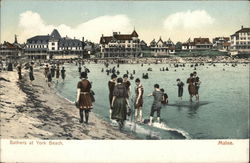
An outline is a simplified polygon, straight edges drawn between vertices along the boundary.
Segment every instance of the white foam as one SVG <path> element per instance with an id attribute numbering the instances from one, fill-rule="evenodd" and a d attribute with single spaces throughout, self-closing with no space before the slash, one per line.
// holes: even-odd
<path id="1" fill-rule="evenodd" d="M 156 127 L 164 130 L 171 131 L 175 131 L 181 134 L 188 139 L 192 139 L 191 138 L 187 132 L 180 129 L 172 128 L 171 128 L 165 124 L 161 122 L 162 123 L 155 122 L 151 125 L 154 127 Z"/>

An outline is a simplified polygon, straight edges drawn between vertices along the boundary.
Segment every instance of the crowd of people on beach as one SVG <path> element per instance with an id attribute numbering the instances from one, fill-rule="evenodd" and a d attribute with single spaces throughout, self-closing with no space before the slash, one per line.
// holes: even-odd
<path id="1" fill-rule="evenodd" d="M 136 122 L 153 124 L 154 114 L 156 113 L 158 123 L 161 121 L 161 107 L 168 104 L 168 96 L 164 89 L 160 87 L 157 83 L 152 86 L 153 92 L 147 96 L 153 96 L 153 102 L 151 108 L 150 114 L 148 119 L 143 120 L 142 114 L 143 112 L 144 96 L 145 89 L 140 79 L 148 79 L 149 77 L 149 73 L 143 73 L 141 78 L 135 78 L 136 70 L 132 70 L 130 74 L 127 69 L 124 75 L 120 77 L 121 73 L 119 70 L 120 63 L 117 59 L 116 66 L 110 67 L 109 62 L 103 62 L 105 68 L 101 68 L 101 72 L 111 75 L 111 79 L 108 81 L 109 95 L 109 111 L 110 119 L 113 119 L 117 121 L 121 130 L 124 126 L 124 123 L 128 116 L 133 116 Z M 88 123 L 89 119 L 89 114 L 93 107 L 94 97 L 94 93 L 91 89 L 91 83 L 88 79 L 88 74 L 90 74 L 90 70 L 85 65 L 84 61 L 70 61 L 67 63 L 74 63 L 78 66 L 78 70 L 81 80 L 77 84 L 77 94 L 76 105 L 79 109 L 80 123 Z M 62 63 L 59 62 L 50 64 L 48 63 L 43 64 L 44 74 L 45 80 L 49 86 L 47 87 L 52 87 L 52 81 L 54 77 L 57 84 L 61 76 L 63 82 L 66 76 L 66 70 Z M 201 82 L 198 76 L 196 71 L 194 71 L 187 79 L 186 83 L 188 86 L 188 91 L 190 98 L 190 102 L 193 102 L 193 97 L 198 103 L 199 99 L 199 90 Z M 30 86 L 35 79 L 34 70 L 34 62 L 31 62 L 22 66 L 22 64 L 15 64 L 17 69 L 18 77 L 21 81 L 22 77 L 22 69 L 24 68 L 28 71 L 30 82 Z M 176 79 L 178 91 L 178 96 L 180 101 L 182 100 L 184 89 L 184 82 L 179 79 Z M 185 67 L 185 63 L 173 64 L 169 64 L 170 68 Z M 134 81 L 135 87 L 135 91 L 134 89 L 135 96 L 131 98 L 131 82 L 129 81 Z M 204 63 L 195 63 L 189 66 L 196 70 L 196 66 L 204 66 Z M 159 71 L 169 71 L 169 67 L 162 67 Z M 151 63 L 141 63 L 141 68 L 146 64 L 150 65 Z M 233 67 L 237 66 L 237 62 L 232 64 Z M 149 72 L 153 70 L 149 67 L 147 70 Z M 209 64 L 213 66 L 217 66 L 213 63 Z M 85 61 L 89 63 L 93 61 Z M 229 65 L 227 62 L 225 65 Z M 132 102 L 132 105 L 129 103 Z M 41 63 L 37 63 L 38 65 Z"/>
<path id="2" fill-rule="evenodd" d="M 121 73 L 115 68 L 119 68 L 119 63 L 114 67 L 109 69 L 109 63 L 104 63 L 106 70 L 107 75 L 111 74 L 111 80 L 108 81 L 109 95 L 109 110 L 110 118 L 117 121 L 121 130 L 124 126 L 124 123 L 128 116 L 133 116 L 136 122 L 144 123 L 148 123 L 152 125 L 155 112 L 156 112 L 157 120 L 160 123 L 161 110 L 162 106 L 168 104 L 168 96 L 164 89 L 158 84 L 153 84 L 153 92 L 147 96 L 153 96 L 153 102 L 152 104 L 148 122 L 142 119 L 143 105 L 144 88 L 139 77 L 134 80 L 135 69 L 133 70 L 129 78 L 129 74 L 128 70 L 122 77 L 123 78 L 117 76 Z M 85 65 L 82 70 L 82 65 L 84 65 L 84 62 L 76 62 L 76 66 L 78 66 L 78 70 L 81 80 L 78 82 L 77 87 L 76 105 L 79 109 L 80 123 L 84 122 L 88 124 L 89 118 L 89 113 L 93 107 L 93 102 L 95 102 L 93 89 L 91 91 L 91 83 L 88 79 L 88 75 L 90 71 Z M 45 64 L 44 69 L 44 74 L 45 80 L 48 84 L 48 88 L 52 86 L 52 80 L 55 76 L 56 80 L 57 84 L 61 75 L 63 82 L 66 75 L 65 73 L 66 71 L 64 65 L 60 70 L 60 64 L 58 63 L 56 64 Z M 199 87 L 201 82 L 198 76 L 197 77 L 197 72 L 193 72 L 187 80 L 188 87 L 188 91 L 190 96 L 190 102 L 192 102 L 194 97 L 196 97 L 196 101 L 199 101 Z M 33 68 L 34 64 L 32 61 L 30 64 L 26 64 L 24 68 L 29 70 L 29 75 L 30 83 L 32 86 L 32 82 L 35 78 L 33 72 Z M 182 100 L 184 83 L 179 79 L 177 79 L 178 95 L 179 99 Z M 129 79 L 135 81 L 135 97 L 131 97 L 131 83 Z M 22 79 L 22 66 L 20 63 L 17 67 L 19 79 Z M 142 75 L 142 79 L 148 79 L 148 73 Z M 160 71 L 168 71 L 168 67 L 164 68 L 161 68 Z M 131 108 L 129 100 L 132 101 L 134 110 Z M 152 71 L 150 68 L 146 71 Z M 105 70 L 102 68 L 102 73 Z M 186 65 L 182 64 L 181 67 Z M 173 67 L 176 67 L 175 63 Z M 140 65 L 143 67 L 143 64 Z M 134 113 L 133 115 L 130 113 Z"/>

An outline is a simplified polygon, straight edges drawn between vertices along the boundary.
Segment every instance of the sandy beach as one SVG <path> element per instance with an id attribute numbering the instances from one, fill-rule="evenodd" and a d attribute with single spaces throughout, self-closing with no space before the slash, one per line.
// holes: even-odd
<path id="1" fill-rule="evenodd" d="M 57 95 L 54 90 L 49 88 L 40 69 L 39 68 L 34 70 L 35 79 L 32 86 L 29 85 L 28 74 L 27 72 L 23 72 L 24 79 L 19 80 L 16 70 L 11 72 L 5 71 L 0 73 L 0 90 L 1 126 L 1 139 L 53 139 L 72 140 L 95 139 L 136 139 L 133 136 L 120 132 L 117 128 L 113 127 L 107 122 L 99 118 L 92 111 L 90 114 L 89 124 L 79 124 L 79 111 L 73 104 Z"/>

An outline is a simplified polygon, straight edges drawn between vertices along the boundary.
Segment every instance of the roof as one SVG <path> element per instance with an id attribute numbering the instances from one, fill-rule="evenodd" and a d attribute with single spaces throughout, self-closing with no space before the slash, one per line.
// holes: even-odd
<path id="1" fill-rule="evenodd" d="M 239 31 L 235 32 L 235 34 L 240 33 L 250 32 L 250 28 L 241 28 Z"/>
<path id="2" fill-rule="evenodd" d="M 78 46 L 82 46 L 82 41 L 81 41 L 77 39 L 73 39 L 66 37 L 62 38 L 59 40 L 59 47 L 71 47 L 74 46 L 72 47 Z"/>
<path id="3" fill-rule="evenodd" d="M 143 40 L 141 40 L 140 45 L 144 45 L 147 46 L 147 43 Z"/>
<path id="4" fill-rule="evenodd" d="M 161 40 L 161 36 L 157 42 L 157 45 L 160 41 L 161 42 L 163 43 L 162 38 Z"/>
<path id="5" fill-rule="evenodd" d="M 134 30 L 131 35 L 133 37 L 138 37 L 139 36 L 135 30 Z"/>
<path id="6" fill-rule="evenodd" d="M 112 36 L 114 37 L 114 38 L 118 40 L 132 40 L 132 35 L 125 34 L 121 35 L 123 34 L 116 34 Z"/>
<path id="7" fill-rule="evenodd" d="M 118 34 L 117 32 L 113 32 L 113 36 L 102 36 L 100 39 L 100 44 L 108 44 L 111 40 L 115 39 L 116 40 L 132 40 L 132 37 L 138 37 L 138 35 L 136 31 L 135 30 L 131 33 L 133 34 Z"/>
<path id="8" fill-rule="evenodd" d="M 111 36 L 104 36 L 106 37 L 102 36 L 100 40 L 100 44 L 107 44 L 111 41 L 113 37 Z"/>
<path id="9" fill-rule="evenodd" d="M 227 41 L 231 38 L 227 37 L 216 37 L 212 40 L 217 40 L 215 41 L 220 40 L 226 40 Z"/>
<path id="10" fill-rule="evenodd" d="M 22 49 L 20 47 L 14 44 L 12 44 L 8 42 L 4 42 L 4 43 L 0 45 L 0 48 L 3 49 L 13 49 L 11 50 Z"/>
<path id="11" fill-rule="evenodd" d="M 58 29 L 54 29 L 51 34 L 50 36 L 51 38 L 60 39 L 61 37 L 61 36 L 57 30 Z"/>
<path id="12" fill-rule="evenodd" d="M 165 42 L 166 45 L 173 45 L 174 44 L 169 37 L 168 41 Z"/>
<path id="13" fill-rule="evenodd" d="M 194 42 L 195 46 L 197 44 L 211 44 L 211 41 L 210 43 L 209 38 L 194 38 Z"/>
<path id="14" fill-rule="evenodd" d="M 35 43 L 38 42 L 38 41 L 47 43 L 49 41 L 50 37 L 49 35 L 42 35 L 38 36 L 35 36 L 31 38 L 28 39 L 27 42 L 32 43 L 34 40 Z"/>

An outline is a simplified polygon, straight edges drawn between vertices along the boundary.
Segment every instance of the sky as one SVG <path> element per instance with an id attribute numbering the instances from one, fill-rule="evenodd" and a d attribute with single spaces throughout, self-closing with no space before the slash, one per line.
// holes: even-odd
<path id="1" fill-rule="evenodd" d="M 201 37 L 207 37 L 211 39 L 215 37 L 222 36 L 228 37 L 241 28 L 241 26 L 250 27 L 250 5 L 249 1 L 85 1 L 75 0 L 71 1 L 61 0 L 46 0 L 42 1 L 34 0 L 1 0 L 1 42 L 5 41 L 14 42 L 14 35 L 17 34 L 19 43 L 24 43 L 29 38 L 38 35 L 46 35 L 51 33 L 53 29 L 57 29 L 63 38 L 67 35 L 68 37 L 80 39 L 83 37 L 88 40 L 98 43 L 103 33 L 106 36 L 111 36 L 113 32 L 121 32 L 121 34 L 131 34 L 135 28 L 140 38 L 148 43 L 154 39 L 158 40 L 160 36 L 165 41 L 170 38 L 175 43 L 179 41 L 184 42 L 190 38 Z"/>

